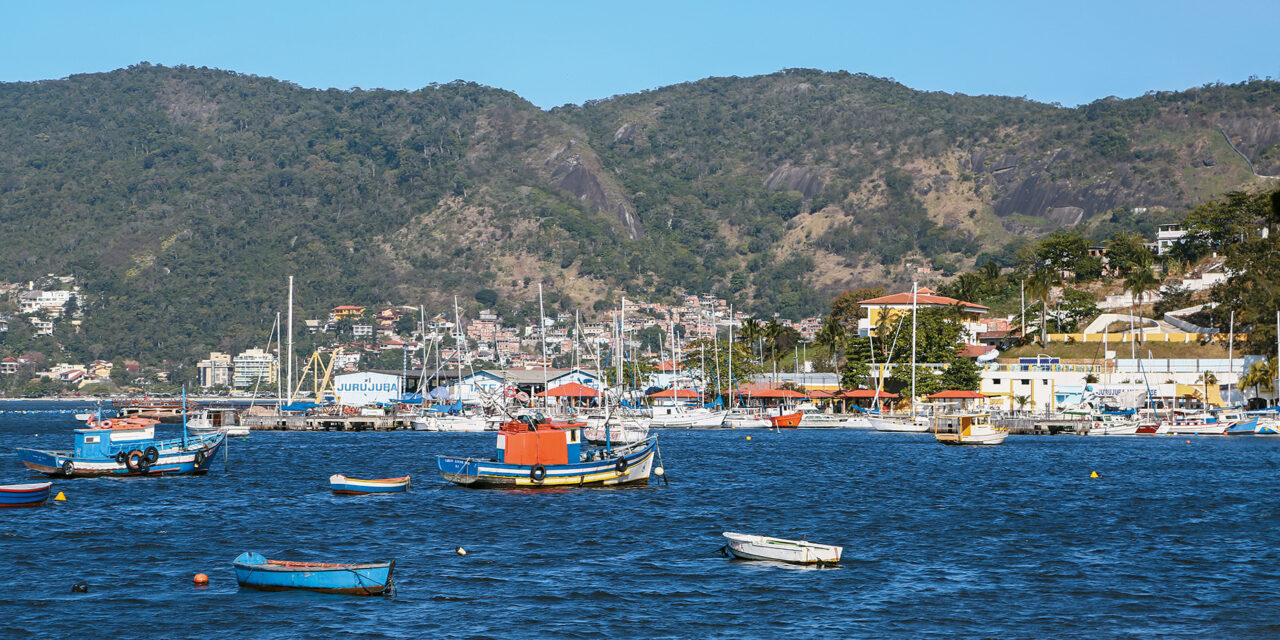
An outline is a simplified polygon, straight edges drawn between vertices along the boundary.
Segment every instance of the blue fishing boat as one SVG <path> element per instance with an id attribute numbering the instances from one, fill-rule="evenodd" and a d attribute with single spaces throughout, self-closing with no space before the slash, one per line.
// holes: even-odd
<path id="1" fill-rule="evenodd" d="M 474 488 L 534 488 L 626 485 L 647 482 L 654 468 L 655 457 L 660 458 L 656 436 L 630 445 L 616 446 L 609 444 L 599 448 L 584 446 L 580 426 L 547 425 L 536 416 L 522 416 L 504 424 L 497 436 L 497 456 L 492 459 L 478 459 L 474 457 L 437 456 L 437 465 L 444 478 L 456 484 Z M 664 473 L 659 465 L 655 472 L 660 476 Z"/>
<path id="2" fill-rule="evenodd" d="M 47 501 L 52 483 L 48 482 L 35 483 L 0 485 L 0 508 L 19 507 L 32 507 L 42 505 Z"/>
<path id="3" fill-rule="evenodd" d="M 87 428 L 76 429 L 72 451 L 17 448 L 16 453 L 24 465 L 40 473 L 51 476 L 77 477 L 110 475 L 125 476 L 203 474 L 207 472 L 217 451 L 225 442 L 226 433 L 222 432 L 188 436 L 184 412 L 181 438 L 159 439 L 154 435 L 158 420 L 146 418 L 97 419 L 89 422 Z"/>
<path id="4" fill-rule="evenodd" d="M 1273 429 L 1267 428 L 1259 429 L 1259 421 L 1257 417 L 1253 417 L 1236 421 L 1224 431 L 1226 435 L 1247 435 L 1270 434 L 1276 433 Z"/>
<path id="5" fill-rule="evenodd" d="M 301 562 L 270 560 L 255 552 L 245 552 L 236 557 L 233 563 L 238 584 L 243 587 L 266 591 L 304 590 L 325 593 L 367 596 L 391 595 L 394 589 L 392 577 L 395 561 L 354 564 Z"/>

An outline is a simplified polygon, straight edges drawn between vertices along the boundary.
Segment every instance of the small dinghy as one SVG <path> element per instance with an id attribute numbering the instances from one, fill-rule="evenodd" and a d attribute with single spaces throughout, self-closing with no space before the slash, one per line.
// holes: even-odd
<path id="1" fill-rule="evenodd" d="M 42 505 L 47 501 L 52 483 L 48 482 L 35 483 L 0 485 L 0 508 L 19 507 L 33 507 Z"/>
<path id="2" fill-rule="evenodd" d="M 749 560 L 764 560 L 800 564 L 831 564 L 839 562 L 843 547 L 810 542 L 803 540 L 790 540 L 763 536 L 726 532 L 722 534 L 727 540 L 726 550 L 734 557 Z"/>
<path id="3" fill-rule="evenodd" d="M 303 590 L 325 593 L 366 596 L 392 595 L 394 587 L 392 577 L 395 561 L 353 564 L 300 562 L 269 560 L 256 552 L 244 552 L 233 561 L 237 581 L 240 586 L 265 591 Z"/>
<path id="4" fill-rule="evenodd" d="M 334 474 L 329 479 L 332 491 L 338 494 L 357 494 L 406 492 L 410 486 L 411 476 L 407 475 L 403 477 L 382 479 L 360 479 L 350 478 L 342 474 Z"/>

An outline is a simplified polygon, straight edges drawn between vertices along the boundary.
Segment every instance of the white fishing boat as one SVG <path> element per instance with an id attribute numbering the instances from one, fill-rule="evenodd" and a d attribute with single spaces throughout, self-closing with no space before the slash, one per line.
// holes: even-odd
<path id="1" fill-rule="evenodd" d="M 723 428 L 742 429 L 768 429 L 772 428 L 772 424 L 767 417 L 755 412 L 740 409 L 729 412 L 725 417 L 723 423 Z"/>
<path id="2" fill-rule="evenodd" d="M 926 416 L 902 416 L 898 417 L 872 416 L 866 418 L 875 430 L 885 432 L 902 432 L 923 433 L 931 430 L 931 420 Z"/>
<path id="3" fill-rule="evenodd" d="M 799 423 L 799 428 L 848 428 L 848 422 L 853 416 L 846 414 L 839 414 L 824 412 L 811 403 L 802 403 L 795 408 L 803 414 Z"/>
<path id="4" fill-rule="evenodd" d="M 412 424 L 414 430 L 421 431 L 446 432 L 480 432 L 489 430 L 486 416 L 437 414 L 429 411 L 413 419 Z"/>
<path id="5" fill-rule="evenodd" d="M 1120 416 L 1107 414 L 1093 414 L 1089 423 L 1088 435 L 1095 436 L 1138 435 L 1141 421 L 1137 419 L 1126 419 Z"/>
<path id="6" fill-rule="evenodd" d="M 729 532 L 724 532 L 723 536 L 727 539 L 726 550 L 733 556 L 741 559 L 774 561 L 798 564 L 831 564 L 839 562 L 843 547 L 809 542 L 805 540 L 792 540 Z"/>
<path id="7" fill-rule="evenodd" d="M 702 408 L 687 408 L 677 405 L 655 406 L 651 413 L 650 428 L 721 428 L 728 411 L 714 411 Z"/>
<path id="8" fill-rule="evenodd" d="M 998 445 L 1003 443 L 1009 434 L 1007 428 L 994 426 L 991 422 L 989 415 L 984 413 L 966 413 L 964 414 L 944 414 L 936 416 L 934 420 L 935 439 L 939 442 L 950 445 Z M 949 426 L 953 431 L 947 432 L 940 431 L 943 425 Z"/>
<path id="9" fill-rule="evenodd" d="M 612 444 L 631 444 L 645 441 L 649 436 L 649 426 L 647 421 L 642 420 L 613 418 L 609 421 L 607 430 L 603 421 L 597 421 L 596 425 L 592 425 L 589 417 L 587 427 L 583 428 L 583 436 L 589 443 L 600 445 L 605 443 L 606 439 Z"/>

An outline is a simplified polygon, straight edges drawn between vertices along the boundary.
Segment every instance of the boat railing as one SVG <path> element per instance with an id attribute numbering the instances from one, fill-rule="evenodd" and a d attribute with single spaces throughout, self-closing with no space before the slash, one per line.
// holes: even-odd
<path id="1" fill-rule="evenodd" d="M 144 450 L 148 447 L 154 447 L 161 452 L 167 449 L 182 447 L 184 443 L 184 438 L 179 437 L 160 440 L 147 440 L 116 442 L 109 443 L 106 450 L 110 456 L 120 452 L 129 452 L 137 450 Z M 186 446 L 206 444 L 222 436 L 222 432 L 192 435 L 185 438 Z"/>

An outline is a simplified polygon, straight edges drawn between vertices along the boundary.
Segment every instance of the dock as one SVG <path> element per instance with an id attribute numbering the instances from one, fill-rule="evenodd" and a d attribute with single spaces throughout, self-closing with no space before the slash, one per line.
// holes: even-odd
<path id="1" fill-rule="evenodd" d="M 368 416 L 353 415 L 347 416 L 333 416 L 321 415 L 313 416 L 291 415 L 280 416 L 274 415 L 241 415 L 238 422 L 243 426 L 248 426 L 251 431 L 385 431 L 412 429 L 413 415 L 402 415 Z"/>

